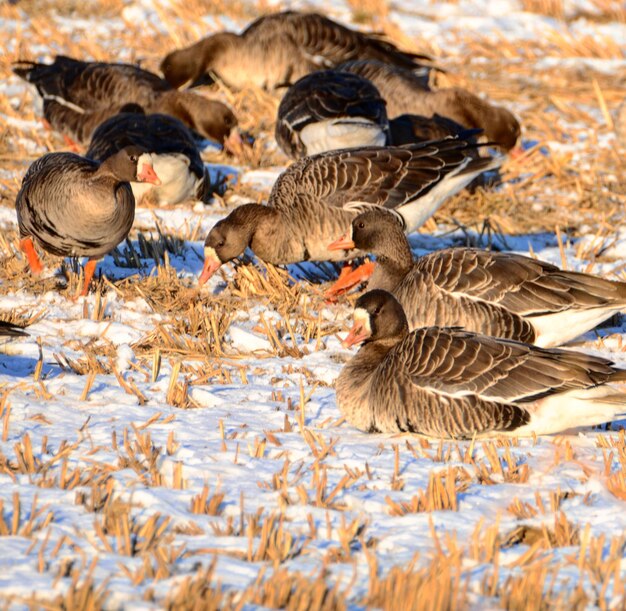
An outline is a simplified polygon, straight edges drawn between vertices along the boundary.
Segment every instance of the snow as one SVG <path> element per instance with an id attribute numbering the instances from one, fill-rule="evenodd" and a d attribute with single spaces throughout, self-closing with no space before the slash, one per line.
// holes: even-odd
<path id="1" fill-rule="evenodd" d="M 74 302 L 54 290 L 38 295 L 24 286 L 15 292 L 0 296 L 0 311 L 43 312 L 22 340 L 0 343 L 0 419 L 5 426 L 0 443 L 0 528 L 14 519 L 13 495 L 20 494 L 19 532 L 0 535 L 0 597 L 51 599 L 69 589 L 68 562 L 84 571 L 95 558 L 94 584 L 107 584 L 107 608 L 158 609 L 170 592 L 217 556 L 214 579 L 225 589 L 242 590 L 256 581 L 263 567 L 271 575 L 272 561 L 247 561 L 248 550 L 259 548 L 259 536 L 218 535 L 245 515 L 283 513 L 286 530 L 302 543 L 303 551 L 281 565 L 310 576 L 327 570 L 327 580 L 349 590 L 350 605 L 359 609 L 368 590 L 368 554 L 375 554 L 382 573 L 411 561 L 419 551 L 421 563 L 436 555 L 447 534 L 466 546 L 478 529 L 496 524 L 504 535 L 522 524 L 553 527 L 556 512 L 550 509 L 550 495 L 558 490 L 569 493 L 558 508 L 582 531 L 588 523 L 592 537 L 607 536 L 602 548 L 608 553 L 611 538 L 626 530 L 625 503 L 608 492 L 607 475 L 621 470 L 619 452 L 607 449 L 625 420 L 606 431 L 586 429 L 495 448 L 506 475 L 492 474 L 493 485 L 481 485 L 476 478 L 458 495 L 459 509 L 391 516 L 388 502 L 406 502 L 427 488 L 430 474 L 458 466 L 474 476 L 475 465 L 489 465 L 489 446 L 478 443 L 441 444 L 449 459 L 437 457 L 439 443 L 402 436 L 364 434 L 341 422 L 332 385 L 352 351 L 342 348 L 340 338 L 349 326 L 350 308 L 344 303 L 313 312 L 324 334 L 304 342 L 300 316 L 276 310 L 270 299 L 247 297 L 225 333 L 219 355 L 207 336 L 185 336 L 199 356 L 161 350 L 158 369 L 142 356 L 157 330 L 166 334 L 173 321 L 146 298 L 125 299 L 109 289 L 101 315 L 95 294 Z M 626 25 L 595 23 L 577 15 L 598 10 L 590 0 L 565 1 L 567 22 L 524 11 L 517 0 L 441 2 L 401 0 L 392 4 L 391 17 L 405 33 L 437 44 L 450 56 L 463 54 L 469 37 L 527 43 L 552 35 L 606 37 L 620 44 L 626 39 Z M 203 237 L 226 212 L 218 206 L 191 205 L 168 209 L 138 208 L 134 228 L 156 238 L 157 229 L 186 239 L 179 253 L 169 255 L 170 264 L 189 288 L 189 304 L 208 295 L 217 308 L 226 283 L 219 273 L 199 292 L 193 284 L 202 267 Z M 144 557 L 128 554 L 111 524 L 102 527 L 103 512 L 90 512 L 91 476 L 109 479 L 112 493 L 138 531 L 156 514 L 166 530 L 161 549 Z M 158 10 L 170 0 L 127 0 L 119 18 L 103 22 L 83 17 L 52 17 L 62 32 L 83 37 L 86 32 L 104 42 L 125 28 L 124 22 L 141 23 L 167 35 Z M 593 233 L 560 246 L 554 233 L 494 237 L 496 246 L 562 265 L 563 252 L 569 268 L 587 271 L 591 261 L 576 256 L 596 242 Z M 624 344 L 626 320 L 598 330 L 576 341 L 575 348 L 605 355 L 626 367 Z M 212 163 L 210 172 L 224 174 L 266 197 L 283 167 L 255 169 Z M 545 56 L 535 62 L 536 71 L 557 67 L 619 75 L 625 60 Z M 578 579 L 592 595 L 597 587 L 570 557 L 579 546 L 556 548 L 549 561 L 559 568 L 557 584 L 572 589 Z M 463 567 L 476 608 L 496 608 L 497 601 L 480 590 L 482 578 L 493 573 L 493 564 L 465 557 Z M 593 267 L 594 272 L 613 278 L 621 274 L 626 253 L 626 230 L 621 229 Z M 409 238 L 415 255 L 466 242 L 466 233 L 440 228 L 434 234 L 416 233 Z M 121 266 L 112 254 L 98 264 L 98 273 L 112 279 L 159 274 L 153 259 L 141 257 L 141 270 Z M 588 161 L 589 137 L 541 141 L 545 155 L 567 152 Z M 352 12 L 348 3 L 320 0 L 279 3 L 282 8 L 312 8 L 349 21 Z M 205 486 L 225 494 L 218 516 L 192 513 L 190 504 Z M 500 551 L 499 584 L 519 573 L 518 561 L 530 548 L 521 544 Z M 203 14 L 190 31 L 240 30 L 248 20 Z M 328 561 L 330 551 L 341 552 L 347 523 L 363 524 L 363 537 L 351 537 L 348 562 Z M 278 356 L 260 317 L 276 330 L 287 315 L 294 333 L 281 327 L 283 346 L 301 351 Z M 524 520 L 507 510 L 515 497 L 535 507 L 537 494 L 549 509 Z M 35 461 L 49 465 L 35 474 L 16 465 L 27 435 Z M 132 573 L 167 556 L 167 575 L 133 581 Z M 26 90 L 13 78 L 2 84 L 2 93 L 15 108 Z M 529 470 L 528 483 L 510 481 L 505 455 Z M 326 506 L 315 497 L 323 473 L 326 500 L 347 474 L 355 474 Z M 38 130 L 36 122 L 1 115 L 2 123 L 27 132 Z M 39 511 L 36 525 L 51 511 L 53 519 L 30 535 L 25 530 L 33 506 Z M 91 378 L 70 365 L 84 361 L 88 354 L 102 366 Z M 0 206 L 0 226 L 5 230 L 17 226 L 13 207 Z M 44 153 L 42 142 L 19 136 L 32 155 Z M 550 194 L 531 205 L 538 211 L 553 197 L 578 197 L 573 188 L 570 194 Z M 0 28 L 9 39 L 20 24 L 3 18 Z M 621 606 L 611 581 L 605 594 L 609 605 Z M 21 175 L 0 170 L 0 182 L 20 180 Z M 181 408 L 172 397 L 184 387 L 188 401 Z M 603 120 L 599 108 L 580 107 L 596 120 Z M 58 49 L 33 46 L 37 53 L 51 57 Z M 59 482 L 76 471 L 77 483 L 63 487 Z M 236 274 L 229 264 L 220 271 L 229 282 Z M 473 446 L 473 466 L 461 460 Z M 597 146 L 612 147 L 615 139 L 600 139 Z M 45 551 L 47 566 L 39 566 L 39 551 Z M 473 58 L 472 69 L 480 70 L 481 58 Z M 625 559 L 616 570 L 626 578 Z M 47 268 L 44 280 L 57 271 Z"/>

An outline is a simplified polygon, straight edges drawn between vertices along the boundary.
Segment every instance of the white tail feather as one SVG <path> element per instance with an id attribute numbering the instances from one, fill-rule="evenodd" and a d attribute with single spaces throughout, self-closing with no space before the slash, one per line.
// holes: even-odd
<path id="1" fill-rule="evenodd" d="M 534 343 L 538 346 L 546 348 L 564 344 L 587 332 L 623 309 L 622 307 L 609 306 L 589 309 L 570 310 L 541 316 L 526 318 L 536 330 L 537 337 Z"/>
<path id="2" fill-rule="evenodd" d="M 445 200 L 460 191 L 466 186 L 477 176 L 486 171 L 501 166 L 504 157 L 494 157 L 491 163 L 474 172 L 461 173 L 472 160 L 468 157 L 461 165 L 452 172 L 448 174 L 425 195 L 399 207 L 397 210 L 405 220 L 406 233 L 410 233 L 418 228 L 435 213 Z"/>
<path id="3" fill-rule="evenodd" d="M 380 125 L 362 118 L 344 118 L 321 121 L 310 124 L 303 128 L 300 133 L 300 138 L 307 150 L 307 155 L 312 155 L 328 151 L 349 148 L 371 146 L 384 146 L 386 142 L 386 135 Z"/>
<path id="4" fill-rule="evenodd" d="M 603 424 L 626 416 L 626 394 L 609 385 L 603 385 L 591 388 L 575 390 L 537 400 L 529 409 L 532 413 L 530 423 L 510 433 L 513 435 L 528 436 L 534 433 L 539 435 L 557 433 L 573 428 Z"/>

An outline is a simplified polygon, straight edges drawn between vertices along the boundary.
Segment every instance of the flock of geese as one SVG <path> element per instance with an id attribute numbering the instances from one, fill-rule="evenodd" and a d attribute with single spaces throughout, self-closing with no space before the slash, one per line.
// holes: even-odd
<path id="1" fill-rule="evenodd" d="M 626 373 L 604 358 L 556 348 L 626 308 L 626 284 L 565 270 L 528 257 L 469 248 L 445 249 L 414 260 L 406 235 L 424 223 L 450 195 L 457 193 L 487 170 L 496 169 L 518 141 L 521 127 L 512 113 L 460 88 L 430 90 L 429 72 L 436 69 L 426 57 L 404 52 L 375 34 L 365 35 L 314 13 L 280 12 L 257 19 L 240 34 L 221 32 L 165 56 L 160 66 L 164 78 L 133 65 L 82 61 L 59 55 L 52 64 L 17 61 L 13 72 L 34 85 L 43 99 L 43 114 L 49 127 L 88 147 L 85 157 L 66 152 L 46 154 L 29 167 L 16 200 L 21 248 L 34 274 L 43 269 L 36 248 L 61 256 L 87 257 L 82 294 L 86 295 L 98 260 L 127 236 L 133 224 L 135 203 L 150 196 L 158 203 L 175 203 L 191 198 L 205 199 L 211 185 L 198 149 L 200 139 L 212 139 L 235 153 L 244 141 L 233 110 L 194 89 L 217 80 L 234 90 L 252 85 L 283 92 L 274 133 L 279 147 L 295 161 L 278 177 L 266 205 L 244 204 L 216 224 L 206 236 L 201 285 L 222 266 L 250 248 L 261 259 L 274 265 L 312 261 L 346 261 L 370 253 L 377 260 L 353 271 L 347 265 L 328 295 L 335 296 L 366 280 L 369 290 L 356 301 L 354 325 L 344 343 L 363 345 L 342 371 L 336 383 L 338 408 L 350 423 L 365 432 L 407 432 L 456 440 L 497 434 L 520 435 L 544 434 L 615 420 L 626 411 L 626 395 L 610 383 L 626 381 Z M 17 334 L 19 330 L 5 324 L 0 333 Z"/>

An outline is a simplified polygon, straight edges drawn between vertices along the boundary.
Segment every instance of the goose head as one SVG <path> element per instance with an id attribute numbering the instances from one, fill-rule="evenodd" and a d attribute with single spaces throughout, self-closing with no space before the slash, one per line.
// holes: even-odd
<path id="1" fill-rule="evenodd" d="M 147 182 L 158 186 L 161 182 L 154 171 L 151 154 L 143 148 L 135 145 L 124 148 L 104 161 L 101 165 L 102 169 L 111 173 L 120 181 L 129 182 Z"/>
<path id="2" fill-rule="evenodd" d="M 185 91 L 175 91 L 162 94 L 159 110 L 175 117 L 203 137 L 219 142 L 227 147 L 232 139 L 236 140 L 239 133 L 237 118 L 231 109 L 220 101 L 210 99 L 196 93 Z"/>
<path id="3" fill-rule="evenodd" d="M 387 340 L 397 341 L 408 333 L 408 323 L 403 308 L 393 295 L 384 290 L 373 290 L 361 296 L 356 302 L 353 317 L 353 325 L 348 335 L 343 342 L 344 347 L 349 347 L 357 344 Z"/>
<path id="4" fill-rule="evenodd" d="M 201 287 L 219 268 L 223 264 L 241 255 L 249 245 L 255 232 L 258 218 L 266 207 L 256 204 L 245 204 L 237 208 L 226 217 L 218 222 L 210 231 L 205 241 L 204 250 L 204 266 L 198 282 Z"/>

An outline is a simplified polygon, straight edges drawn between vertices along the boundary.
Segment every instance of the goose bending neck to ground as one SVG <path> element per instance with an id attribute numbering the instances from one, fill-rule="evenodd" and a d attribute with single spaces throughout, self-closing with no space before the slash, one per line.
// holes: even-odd
<path id="1" fill-rule="evenodd" d="M 425 255 L 414 261 L 408 241 L 397 219 L 384 211 L 367 211 L 353 219 L 351 233 L 328 246 L 332 249 L 359 250 L 376 255 L 377 263 L 367 289 L 384 289 L 392 292 L 404 308 L 411 329 L 426 326 L 459 326 L 470 331 L 532 343 L 544 347 L 559 346 L 579 336 L 626 308 L 626 283 L 611 281 L 588 274 L 562 270 L 551 264 L 520 255 L 469 248 L 451 248 Z"/>
<path id="2" fill-rule="evenodd" d="M 611 362 L 603 358 L 565 350 L 540 348 L 530 345 L 449 328 L 429 327 L 410 332 L 402 307 L 390 293 L 376 289 L 360 297 L 355 304 L 354 325 L 345 341 L 346 346 L 363 343 L 362 347 L 343 369 L 336 382 L 337 403 L 342 415 L 354 426 L 362 431 L 389 433 L 408 432 L 444 439 L 468 439 L 493 435 L 527 436 L 556 433 L 575 427 L 597 425 L 626 415 L 626 394 L 609 384 L 626 381 L 626 371 L 616 369 Z"/>
<path id="3" fill-rule="evenodd" d="M 423 56 L 401 51 L 394 44 L 382 40 L 380 36 L 368 35 L 350 29 L 320 14 L 286 11 L 263 16 L 253 22 L 239 35 L 231 32 L 222 32 L 211 35 L 186 48 L 173 51 L 165 57 L 160 66 L 166 80 L 174 87 L 204 83 L 214 74 L 228 86 L 238 89 L 252 85 L 268 89 L 288 86 L 306 74 L 357 58 L 366 58 L 401 66 L 410 70 L 428 70 L 425 66 L 418 64 L 417 59 L 428 59 Z"/>
<path id="4" fill-rule="evenodd" d="M 406 114 L 389 121 L 386 110 L 386 103 L 377 89 L 370 81 L 360 75 L 338 70 L 323 70 L 304 76 L 288 89 L 279 106 L 275 132 L 277 142 L 283 151 L 292 158 L 299 158 L 327 151 L 355 147 L 411 144 L 428 140 L 438 140 L 459 135 L 468 130 L 455 122 L 436 115 L 429 118 Z"/>
<path id="5" fill-rule="evenodd" d="M 79 142 L 88 142 L 94 130 L 105 120 L 121 111 L 126 104 L 137 104 L 150 113 L 161 113 L 176 117 L 201 136 L 236 148 L 241 142 L 235 115 L 226 105 L 193 92 L 181 92 L 174 89 L 157 75 L 133 65 L 116 63 L 86 62 L 63 56 L 57 56 L 53 64 L 43 64 L 27 61 L 18 61 L 13 66 L 13 71 L 19 76 L 34 85 L 44 100 L 44 117 L 53 128 Z"/>
<path id="6" fill-rule="evenodd" d="M 98 259 L 114 248 L 128 235 L 134 219 L 135 202 L 129 181 L 159 182 L 153 170 L 150 155 L 143 149 L 134 146 L 125 148 L 101 163 L 70 153 L 49 153 L 40 158 L 31 165 L 24 178 L 16 200 L 16 209 L 21 239 L 20 247 L 26 255 L 32 272 L 38 274 L 43 268 L 34 247 L 34 240 L 46 251 L 59 256 L 88 257 L 82 295 L 86 295 Z"/>
<path id="7" fill-rule="evenodd" d="M 264 261 L 275 264 L 285 264 L 306 261 L 343 261 L 359 255 L 358 251 L 346 252 L 329 250 L 327 246 L 335 236 L 349 230 L 352 219 L 362 210 L 377 207 L 392 209 L 401 219 L 406 231 L 414 230 L 430 217 L 448 196 L 460 190 L 477 175 L 501 162 L 490 158 L 473 159 L 466 155 L 471 146 L 466 141 L 449 139 L 403 147 L 373 147 L 335 151 L 305 158 L 295 163 L 279 176 L 271 192 L 268 205 L 247 204 L 236 209 L 212 228 L 205 241 L 205 265 L 199 281 L 202 285 L 224 263 L 240 255 L 249 247 Z"/>
<path id="8" fill-rule="evenodd" d="M 424 87 L 423 81 L 413 73 L 405 68 L 367 59 L 359 59 L 339 65 L 337 69 L 360 75 L 374 84 L 387 104 L 387 114 L 390 119 L 406 114 L 418 115 L 430 118 L 436 115 L 450 119 L 466 128 L 481 128 L 487 141 L 498 145 L 507 152 L 516 145 L 521 132 L 519 123 L 513 114 L 504 107 L 493 105 L 467 90 L 456 87 L 431 91 Z"/>

